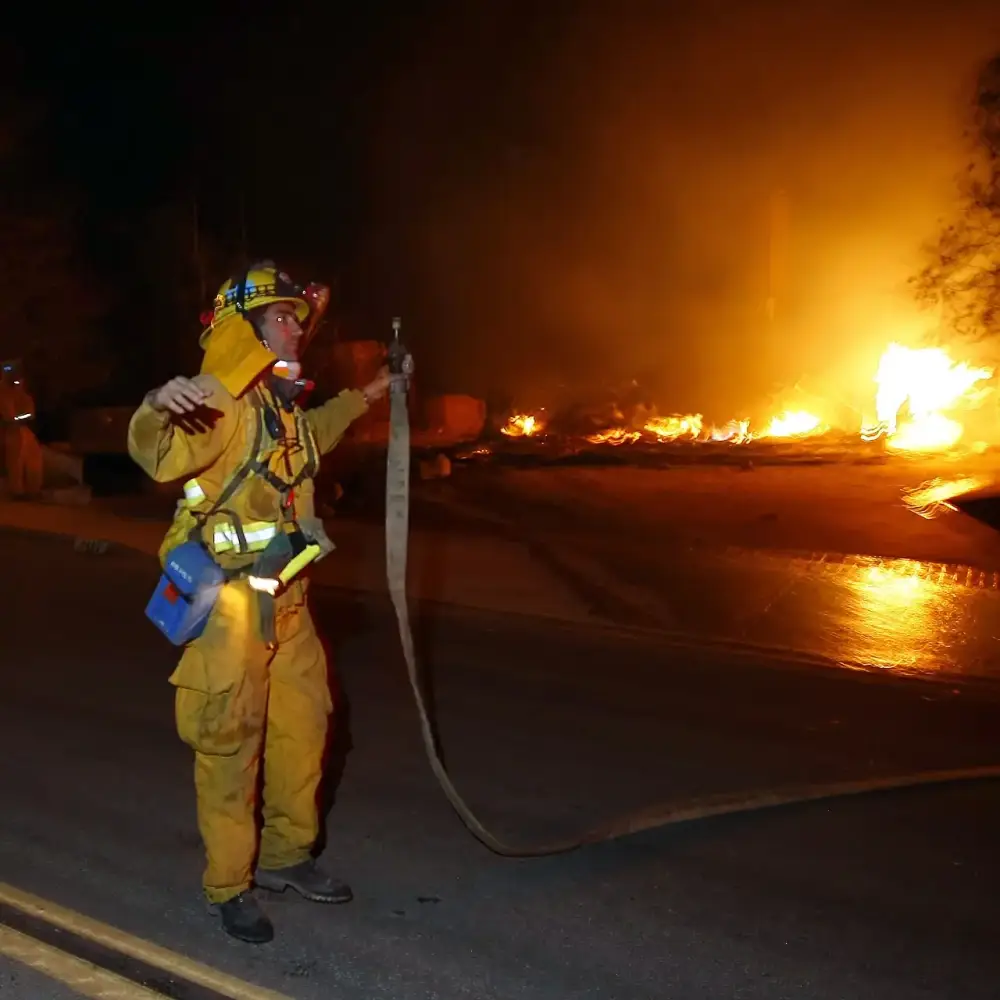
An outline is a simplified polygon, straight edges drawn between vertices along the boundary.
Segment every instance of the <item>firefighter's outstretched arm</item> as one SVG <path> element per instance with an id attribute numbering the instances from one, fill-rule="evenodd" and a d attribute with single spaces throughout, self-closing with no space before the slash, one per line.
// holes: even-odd
<path id="1" fill-rule="evenodd" d="M 385 396 L 393 380 L 400 376 L 392 375 L 387 367 L 383 367 L 371 382 L 359 390 L 345 390 L 322 406 L 308 411 L 306 415 L 317 441 L 321 454 L 326 454 L 337 445 L 353 421 L 363 415 L 373 403 Z"/>
<path id="2" fill-rule="evenodd" d="M 128 434 L 128 451 L 133 460 L 156 482 L 167 482 L 193 475 L 210 465 L 219 458 L 237 429 L 234 417 L 234 399 L 213 375 L 200 375 L 192 379 L 176 378 L 148 394 L 131 419 Z"/>
<path id="3" fill-rule="evenodd" d="M 340 441 L 352 423 L 367 412 L 371 402 L 377 397 L 366 395 L 367 386 L 365 390 L 345 390 L 322 405 L 306 411 L 306 416 L 316 440 L 320 453 L 324 455 L 331 451 Z"/>

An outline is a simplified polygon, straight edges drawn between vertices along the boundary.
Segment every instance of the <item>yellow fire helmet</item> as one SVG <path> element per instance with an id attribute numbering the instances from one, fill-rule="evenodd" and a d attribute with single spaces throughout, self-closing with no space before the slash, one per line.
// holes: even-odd
<path id="1" fill-rule="evenodd" d="M 298 285 L 284 272 L 279 270 L 272 261 L 265 261 L 252 265 L 246 273 L 227 280 L 221 287 L 214 301 L 212 326 L 236 313 L 243 315 L 253 309 L 279 302 L 288 302 L 292 304 L 300 322 L 305 322 L 309 313 L 309 306 L 304 297 L 305 289 Z"/>
<path id="2" fill-rule="evenodd" d="M 215 375 L 235 398 L 240 395 L 264 372 L 279 359 L 260 340 L 255 329 L 246 317 L 250 310 L 279 302 L 287 302 L 293 305 L 297 317 L 303 324 L 309 316 L 310 307 L 304 297 L 305 291 L 269 261 L 253 264 L 245 273 L 229 279 L 222 285 L 215 299 L 212 314 L 202 317 L 208 324 L 198 341 L 205 352 L 201 372 Z"/>

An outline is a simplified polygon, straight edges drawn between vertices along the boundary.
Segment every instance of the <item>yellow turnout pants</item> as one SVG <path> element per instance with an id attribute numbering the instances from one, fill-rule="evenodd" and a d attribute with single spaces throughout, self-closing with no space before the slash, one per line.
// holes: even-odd
<path id="1" fill-rule="evenodd" d="M 188 646 L 170 680 L 176 688 L 176 719 L 179 737 L 194 749 L 198 822 L 207 857 L 203 886 L 209 902 L 220 903 L 251 887 L 255 857 L 261 869 L 279 869 L 307 860 L 319 831 L 319 791 L 332 709 L 325 652 L 305 602 L 305 585 L 297 582 L 277 600 L 275 648 L 268 648 L 258 636 L 255 596 L 243 580 L 226 585 L 202 635 Z M 256 815 L 263 757 L 262 828 L 258 842 Z"/>

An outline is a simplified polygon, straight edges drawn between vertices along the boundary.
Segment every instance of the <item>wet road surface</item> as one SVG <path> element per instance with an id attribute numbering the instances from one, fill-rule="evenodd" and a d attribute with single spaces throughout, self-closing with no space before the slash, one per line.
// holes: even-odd
<path id="1" fill-rule="evenodd" d="M 899 486 L 877 479 L 871 486 L 872 502 L 865 504 L 865 483 L 846 480 L 850 502 L 834 503 L 820 488 L 830 489 L 832 479 L 803 484 L 797 470 L 771 470 L 775 475 L 753 491 L 738 485 L 758 480 L 734 479 L 730 494 L 696 493 L 697 481 L 668 473 L 639 482 L 649 495 L 637 490 L 625 503 L 614 489 L 614 476 L 519 481 L 493 474 L 430 487 L 414 507 L 416 523 L 461 525 L 461 530 L 490 532 L 530 545 L 535 558 L 586 601 L 595 617 L 702 642 L 744 645 L 855 668 L 939 677 L 955 676 L 1000 678 L 1000 533 L 960 513 L 929 522 L 906 510 L 899 501 Z M 844 542 L 841 548 L 810 549 L 810 542 Z M 664 508 L 672 483 L 678 492 Z"/>
<path id="2" fill-rule="evenodd" d="M 498 859 L 473 842 L 444 801 L 425 765 L 390 617 L 382 604 L 317 593 L 317 616 L 336 642 L 353 744 L 331 817 L 327 863 L 355 883 L 356 903 L 326 910 L 279 896 L 264 900 L 278 924 L 278 941 L 260 950 L 225 939 L 197 897 L 201 860 L 194 819 L 190 755 L 174 736 L 168 674 L 175 655 L 140 614 L 156 575 L 151 561 L 124 553 L 77 555 L 69 543 L 2 535 L 9 565 L 19 566 L 18 586 L 6 590 L 0 709 L 0 879 L 291 997 L 501 997 L 505 998 L 792 997 L 842 998 L 995 997 L 1000 965 L 995 939 L 1000 785 L 979 783 L 819 803 L 648 833 L 553 859 L 517 862 Z M 853 671 L 811 669 L 751 652 L 669 645 L 640 631 L 616 633 L 440 610 L 422 617 L 419 643 L 433 674 L 443 740 L 459 786 L 500 832 L 532 839 L 565 834 L 654 801 L 796 781 L 830 780 L 999 761 L 1000 690 L 988 683 L 930 683 Z M 759 623 L 769 588 L 754 576 L 731 589 L 726 608 L 753 607 Z M 20 978 L 17 997 L 64 996 L 31 974 Z M 824 576 L 805 569 L 788 594 L 822 592 Z M 966 588 L 961 599 L 995 601 L 993 589 Z M 686 617 L 713 596 L 691 588 Z M 0 963 L 0 988 L 15 973 Z M 967 654 L 945 643 L 953 664 Z M 718 556 L 741 566 L 736 552 Z"/>
<path id="3" fill-rule="evenodd" d="M 829 553 L 790 556 L 738 549 L 690 551 L 661 560 L 649 545 L 640 553 L 603 553 L 597 557 L 613 581 L 609 589 L 620 594 L 623 585 L 636 608 L 635 623 L 660 628 L 695 641 L 731 643 L 814 657 L 847 667 L 946 678 L 953 675 L 1000 678 L 1000 574 L 963 566 L 873 557 L 847 557 Z"/>

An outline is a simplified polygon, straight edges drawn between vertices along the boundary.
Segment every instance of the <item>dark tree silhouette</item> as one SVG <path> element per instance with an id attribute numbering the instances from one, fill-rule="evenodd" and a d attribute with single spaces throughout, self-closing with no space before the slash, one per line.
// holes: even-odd
<path id="1" fill-rule="evenodd" d="M 44 123 L 44 110 L 36 105 L 6 103 L 0 106 L 0 357 L 22 358 L 40 411 L 66 408 L 74 399 L 106 381 L 111 369 L 101 323 L 109 299 L 105 290 L 82 260 L 78 238 L 79 207 L 68 193 L 50 181 L 38 167 L 35 140 Z"/>
<path id="2" fill-rule="evenodd" d="M 941 307 L 944 321 L 959 332 L 980 338 L 1000 335 L 1000 57 L 999 53 L 984 66 L 978 77 L 973 112 L 973 127 L 970 134 L 974 145 L 972 160 L 958 180 L 963 207 L 958 218 L 944 227 L 929 249 L 929 260 L 912 281 L 918 298 L 924 304 Z"/>

